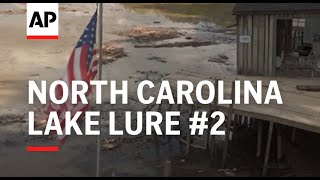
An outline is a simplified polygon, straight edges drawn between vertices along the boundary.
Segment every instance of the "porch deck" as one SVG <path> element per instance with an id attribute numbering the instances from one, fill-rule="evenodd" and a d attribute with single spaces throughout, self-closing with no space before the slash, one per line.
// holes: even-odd
<path id="1" fill-rule="evenodd" d="M 264 120 L 302 129 L 320 134 L 320 92 L 300 91 L 296 89 L 296 85 L 320 85 L 320 78 L 297 78 L 277 77 L 277 79 L 283 101 L 283 104 L 276 104 L 274 101 L 269 104 L 264 104 L 258 105 L 254 103 L 250 104 L 235 104 L 233 107 L 233 113 L 245 116 L 248 116 L 252 118 Z M 246 76 L 242 75 L 234 76 L 224 76 L 218 75 L 209 77 L 187 72 L 178 72 L 165 77 L 164 79 L 169 81 L 174 92 L 176 89 L 176 80 L 189 80 L 195 85 L 202 80 L 210 80 L 214 81 L 215 78 L 224 80 L 224 93 L 226 98 L 231 98 L 231 88 L 233 80 L 252 80 L 250 81 L 262 80 L 263 86 L 262 91 L 265 96 L 269 81 L 274 79 L 273 77 L 255 76 Z M 227 112 L 229 108 L 229 105 L 218 105 L 219 110 Z M 208 95 L 208 91 L 204 90 L 203 92 L 203 96 Z M 192 98 L 196 99 L 194 93 Z M 242 93 L 240 97 L 244 97 Z"/>
<path id="2" fill-rule="evenodd" d="M 296 78 L 276 77 L 282 98 L 284 104 L 277 104 L 273 102 L 269 104 L 257 105 L 256 103 L 246 104 L 222 105 L 216 105 L 215 109 L 228 113 L 226 130 L 225 133 L 225 137 L 229 137 L 230 133 L 230 125 L 232 120 L 232 114 L 249 117 L 255 120 L 263 120 L 269 122 L 268 138 L 266 143 L 266 147 L 262 175 L 266 176 L 267 174 L 270 150 L 274 125 L 276 123 L 277 132 L 278 136 L 277 141 L 277 158 L 281 160 L 282 154 L 281 132 L 279 124 L 293 127 L 292 135 L 291 138 L 294 139 L 295 129 L 298 128 L 316 133 L 320 133 L 320 92 L 300 91 L 296 89 L 296 85 L 320 85 L 320 78 Z M 231 97 L 232 82 L 235 80 L 252 80 L 250 81 L 262 80 L 262 92 L 265 94 L 270 80 L 275 80 L 271 77 L 259 76 L 246 76 L 242 75 L 234 76 L 229 76 L 215 75 L 210 77 L 186 72 L 178 72 L 165 77 L 164 79 L 169 81 L 174 93 L 176 89 L 176 80 L 185 80 L 192 81 L 195 86 L 200 80 L 211 80 L 220 79 L 224 80 L 224 95 L 227 99 Z M 262 125 L 261 121 L 258 121 L 259 125 L 258 131 L 257 152 L 256 156 L 261 157 L 262 141 Z M 222 168 L 225 167 L 227 156 L 229 138 L 225 138 L 224 147 L 222 158 Z M 191 145 L 191 138 L 189 133 L 185 142 L 186 144 L 186 154 L 189 154 L 189 149 Z M 209 147 L 213 147 L 211 141 L 206 138 L 209 148 L 209 152 L 213 150 Z M 204 98 L 208 94 L 208 90 L 203 90 L 202 95 Z M 196 101 L 195 94 L 192 94 L 193 99 Z M 243 93 L 241 93 L 241 97 L 243 97 Z M 209 139 L 215 139 L 209 137 Z"/>

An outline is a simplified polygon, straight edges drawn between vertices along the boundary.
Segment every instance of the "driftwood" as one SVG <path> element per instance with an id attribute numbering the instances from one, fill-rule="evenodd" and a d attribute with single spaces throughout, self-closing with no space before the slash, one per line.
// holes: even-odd
<path id="1" fill-rule="evenodd" d="M 306 91 L 316 91 L 316 92 L 320 91 L 320 85 L 297 85 L 296 88 L 297 90 Z"/>
<path id="2" fill-rule="evenodd" d="M 189 46 L 196 47 L 204 46 L 208 46 L 212 45 L 217 44 L 216 42 L 206 41 L 202 42 L 196 41 L 188 41 L 184 42 L 179 42 L 169 43 L 157 44 L 153 44 L 137 45 L 133 46 L 136 48 L 163 48 L 180 47 L 185 47 Z"/>
<path id="3" fill-rule="evenodd" d="M 164 40 L 169 39 L 173 39 L 179 37 L 179 33 L 174 28 L 162 27 L 146 27 L 138 26 L 123 32 L 118 32 L 117 34 L 121 36 L 127 36 L 132 38 L 140 42 L 151 42 Z"/>

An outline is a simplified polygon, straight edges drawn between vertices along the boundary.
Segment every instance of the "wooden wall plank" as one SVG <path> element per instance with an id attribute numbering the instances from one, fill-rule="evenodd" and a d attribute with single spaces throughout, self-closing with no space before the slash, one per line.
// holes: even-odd
<path id="1" fill-rule="evenodd" d="M 265 22 L 264 20 L 265 24 L 265 50 L 264 65 L 264 75 L 267 76 L 269 71 L 268 67 L 269 57 L 269 15 L 266 15 L 265 18 Z"/>
<path id="2" fill-rule="evenodd" d="M 259 39 L 258 34 L 259 16 L 258 15 L 254 15 L 256 16 L 253 16 L 253 27 L 252 44 L 253 44 L 252 51 L 252 72 L 253 74 L 257 74 L 258 72 L 258 43 Z"/>
<path id="3" fill-rule="evenodd" d="M 258 45 L 258 73 L 259 75 L 263 75 L 264 74 L 265 54 L 265 21 L 265 15 L 260 15 L 258 19 L 259 19 L 258 26 Z"/>
<path id="4" fill-rule="evenodd" d="M 273 76 L 275 72 L 274 64 L 275 58 L 274 59 L 275 40 L 275 19 L 273 15 L 270 15 L 269 20 L 269 56 L 268 54 L 269 58 L 268 63 L 269 76 Z"/>
<path id="5" fill-rule="evenodd" d="M 256 61 L 252 58 L 253 44 L 254 39 L 253 32 L 253 17 L 252 15 L 248 15 L 247 18 L 247 35 L 250 36 L 250 40 L 251 39 L 249 43 L 247 43 L 247 73 L 251 74 L 254 73 L 254 68 L 256 68 L 252 65 L 255 64 L 252 62 Z"/>
<path id="6" fill-rule="evenodd" d="M 238 49 L 238 54 L 237 52 L 238 56 L 237 58 L 238 60 L 237 66 L 238 72 L 238 74 L 243 74 L 244 70 L 243 67 L 244 69 L 244 48 L 243 44 L 239 42 L 240 36 L 243 35 L 244 31 L 244 17 L 242 16 L 238 16 L 238 24 L 237 28 L 238 33 L 237 37 Z"/>
<path id="7" fill-rule="evenodd" d="M 243 58 L 244 62 L 243 67 L 244 70 L 243 73 L 246 74 L 248 73 L 248 43 L 243 43 L 243 50 L 244 54 Z M 244 31 L 243 35 L 248 35 L 248 16 L 244 16 Z"/>

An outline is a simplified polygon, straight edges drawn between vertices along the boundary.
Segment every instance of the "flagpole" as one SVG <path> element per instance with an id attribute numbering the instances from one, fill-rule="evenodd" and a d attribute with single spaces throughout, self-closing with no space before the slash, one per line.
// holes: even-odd
<path id="1" fill-rule="evenodd" d="M 102 38 L 103 40 L 102 36 L 103 18 L 103 3 L 99 3 L 99 39 L 99 45 L 98 43 L 99 49 L 99 65 L 98 76 L 98 80 L 102 80 Z M 101 140 L 100 133 L 97 137 L 97 153 L 96 176 L 99 177 L 100 175 L 100 158 L 101 144 Z M 99 131 L 101 134 L 101 121 L 102 103 L 100 106 L 99 127 Z"/>

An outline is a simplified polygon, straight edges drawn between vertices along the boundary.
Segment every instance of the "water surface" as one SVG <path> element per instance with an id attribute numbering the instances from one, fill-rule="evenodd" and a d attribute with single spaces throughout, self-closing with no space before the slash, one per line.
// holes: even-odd
<path id="1" fill-rule="evenodd" d="M 123 4 L 125 8 L 130 9 L 138 13 L 147 14 L 157 14 L 165 16 L 173 21 L 193 23 L 198 23 L 201 21 L 214 23 L 222 26 L 226 26 L 231 25 L 235 23 L 235 18 L 232 14 L 232 9 L 235 3 L 203 3 L 199 4 L 193 3 L 181 3 L 177 4 L 173 3 L 131 3 L 129 4 Z"/>

